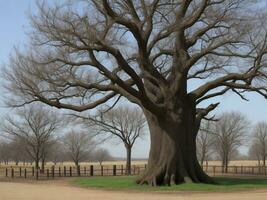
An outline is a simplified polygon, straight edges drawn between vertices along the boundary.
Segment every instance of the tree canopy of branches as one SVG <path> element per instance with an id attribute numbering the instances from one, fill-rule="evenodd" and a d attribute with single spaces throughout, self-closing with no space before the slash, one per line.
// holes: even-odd
<path id="1" fill-rule="evenodd" d="M 248 132 L 249 123 L 245 116 L 240 113 L 236 112 L 230 112 L 228 113 L 224 113 L 220 116 L 220 120 L 219 121 L 214 123 L 214 129 L 213 127 L 214 137 L 214 150 L 217 154 L 222 162 L 222 168 L 223 172 L 227 172 L 229 162 L 231 158 L 237 154 L 238 149 L 244 142 L 246 138 L 247 130 Z"/>
<path id="2" fill-rule="evenodd" d="M 267 123 L 265 122 L 260 122 L 256 124 L 253 131 L 253 140 L 251 148 L 252 148 L 252 152 L 251 153 L 253 152 L 254 156 L 255 158 L 256 156 L 257 160 L 262 161 L 263 166 L 266 166 L 267 148 Z"/>
<path id="3" fill-rule="evenodd" d="M 41 157 L 48 145 L 54 137 L 57 130 L 61 127 L 62 123 L 60 117 L 53 112 L 46 109 L 42 107 L 35 105 L 31 105 L 31 106 L 18 111 L 10 116 L 5 117 L 2 123 L 2 132 L 9 138 L 14 141 L 19 140 L 23 143 L 28 154 L 35 162 L 36 169 L 39 169 L 39 164 Z"/>
<path id="4" fill-rule="evenodd" d="M 6 87 L 11 93 L 8 102 L 10 106 L 18 106 L 37 101 L 59 108 L 71 109 L 79 112 L 94 108 L 109 101 L 115 103 L 119 102 L 122 96 L 141 107 L 147 119 L 151 136 L 151 147 L 147 170 L 138 182 L 142 184 L 160 185 L 173 183 L 177 184 L 189 180 L 196 182 L 213 182 L 204 172 L 197 161 L 196 152 L 196 136 L 202 119 L 218 106 L 219 102 L 211 102 L 214 98 L 231 91 L 245 99 L 245 92 L 255 92 L 266 97 L 266 55 L 267 51 L 266 14 L 266 8 L 261 10 L 256 1 L 244 0 L 120 0 L 91 0 L 89 1 L 75 1 L 53 6 L 42 3 L 38 3 L 39 12 L 31 18 L 32 32 L 28 51 L 15 51 L 5 71 Z M 190 83 L 197 83 L 194 88 L 189 89 Z"/>
<path id="5" fill-rule="evenodd" d="M 145 130 L 146 120 L 141 110 L 137 108 L 122 106 L 113 109 L 107 112 L 100 111 L 94 116 L 86 116 L 88 117 L 73 115 L 81 119 L 84 123 L 88 125 L 95 130 L 95 134 L 100 136 L 106 135 L 106 138 L 114 137 L 124 144 L 126 151 L 126 173 L 131 175 L 131 158 L 133 145 L 135 144 L 136 140 L 140 138 L 145 134 Z"/>

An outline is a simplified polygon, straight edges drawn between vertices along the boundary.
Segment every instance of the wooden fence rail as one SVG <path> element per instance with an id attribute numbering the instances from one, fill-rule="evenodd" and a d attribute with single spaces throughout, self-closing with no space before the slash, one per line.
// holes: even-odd
<path id="1" fill-rule="evenodd" d="M 122 176 L 127 174 L 126 168 L 122 165 L 105 166 L 101 166 L 91 165 L 89 166 L 80 166 L 76 167 L 72 166 L 63 166 L 57 167 L 53 166 L 51 167 L 43 169 L 45 170 L 36 169 L 33 167 L 12 167 L 0 168 L 0 177 L 2 176 L 13 178 L 23 178 L 42 179 L 46 179 L 58 177 L 76 177 L 99 176 Z M 131 175 L 138 175 L 142 173 L 145 169 L 147 165 L 133 165 L 131 171 Z"/>
<path id="2" fill-rule="evenodd" d="M 56 177 L 78 177 L 101 176 L 123 176 L 128 174 L 125 166 L 121 165 L 105 166 L 88 165 L 90 166 L 80 166 L 76 167 L 72 166 L 63 166 L 57 167 L 53 166 L 45 169 L 44 170 L 36 169 L 33 167 L 12 167 L 0 168 L 0 177 L 18 178 L 22 178 L 27 179 L 27 178 L 36 179 L 52 179 Z M 215 176 L 219 175 L 230 174 L 228 175 L 234 174 L 259 175 L 263 175 L 267 176 L 267 166 L 230 166 L 226 169 L 221 166 L 210 165 L 208 166 L 203 166 L 203 170 L 211 176 Z M 132 165 L 131 170 L 131 175 L 139 175 L 143 173 L 146 168 L 146 165 Z"/>

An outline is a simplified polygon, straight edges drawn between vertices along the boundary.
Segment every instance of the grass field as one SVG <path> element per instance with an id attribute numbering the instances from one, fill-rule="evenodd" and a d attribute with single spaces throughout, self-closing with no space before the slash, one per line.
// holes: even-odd
<path id="1" fill-rule="evenodd" d="M 222 177 L 214 178 L 217 184 L 214 185 L 210 184 L 201 184 L 189 183 L 171 186 L 171 187 L 166 186 L 160 187 L 153 187 L 145 185 L 141 186 L 135 183 L 136 177 L 94 177 L 92 178 L 79 178 L 75 179 L 72 183 L 78 186 L 95 188 L 104 189 L 117 190 L 152 191 L 190 191 L 217 192 L 238 191 L 247 190 L 260 189 L 267 188 L 267 179 L 250 179 L 232 178 L 228 178 Z"/>

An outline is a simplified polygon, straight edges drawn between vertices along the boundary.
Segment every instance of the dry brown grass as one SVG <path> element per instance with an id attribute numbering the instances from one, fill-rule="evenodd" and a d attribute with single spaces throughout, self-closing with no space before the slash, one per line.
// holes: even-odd
<path id="1" fill-rule="evenodd" d="M 257 166 L 258 164 L 259 163 L 255 160 L 236 160 L 234 161 L 230 161 L 229 166 Z M 107 162 L 103 162 L 102 165 L 108 166 L 117 165 L 125 165 L 126 161 L 105 161 Z M 136 161 L 132 161 L 132 165 L 143 165 L 147 164 L 147 161 L 145 160 L 134 160 Z M 81 162 L 80 165 L 83 166 L 88 166 L 90 165 L 99 166 L 99 163 L 97 162 Z M 76 165 L 72 162 L 65 162 L 61 163 L 57 163 L 56 166 L 74 166 Z M 209 165 L 221 166 L 221 162 L 219 161 L 209 161 L 208 164 Z M 23 165 L 23 163 L 19 163 L 19 165 L 17 166 L 23 167 L 27 166 L 29 167 L 34 166 L 27 163 L 27 165 Z M 46 167 L 50 167 L 54 165 L 55 164 L 51 162 L 47 162 L 49 163 L 46 163 Z M 11 166 L 16 167 L 15 163 L 10 162 L 8 166 Z M 0 169 L 2 167 L 7 167 L 7 165 L 4 165 L 2 162 L 0 165 Z"/>

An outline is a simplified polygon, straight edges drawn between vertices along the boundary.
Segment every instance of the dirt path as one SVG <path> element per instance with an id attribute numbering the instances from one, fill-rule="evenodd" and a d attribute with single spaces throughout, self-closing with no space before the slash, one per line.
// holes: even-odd
<path id="1" fill-rule="evenodd" d="M 0 200 L 66 200 L 167 200 L 232 200 L 267 200 L 267 190 L 254 191 L 234 193 L 193 193 L 194 194 L 184 193 L 167 194 L 145 193 L 121 192 L 96 190 L 79 188 L 57 183 L 50 182 L 33 184 L 35 183 L 20 183 L 4 182 L 0 182 Z"/>

